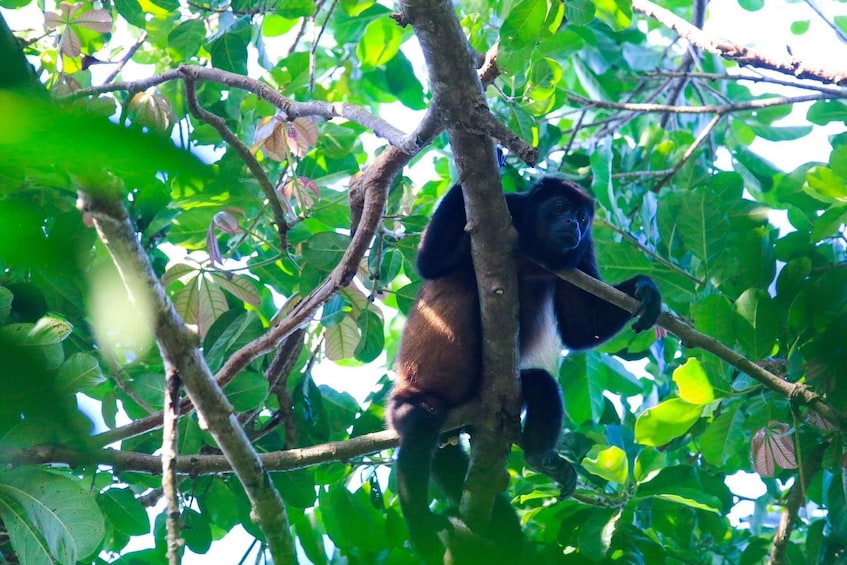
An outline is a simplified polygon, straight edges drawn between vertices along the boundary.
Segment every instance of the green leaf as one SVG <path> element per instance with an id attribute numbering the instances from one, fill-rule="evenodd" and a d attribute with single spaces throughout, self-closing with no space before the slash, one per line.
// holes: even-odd
<path id="1" fill-rule="evenodd" d="M 293 526 L 300 548 L 301 546 L 310 563 L 317 565 L 327 565 L 328 562 L 326 553 L 327 549 L 324 543 L 325 535 L 323 528 L 317 521 L 314 513 L 309 513 L 301 520 L 294 523 Z"/>
<path id="2" fill-rule="evenodd" d="M 277 13 L 285 18 L 293 19 L 296 20 L 305 17 L 311 16 L 315 11 L 315 3 L 311 0 L 281 0 L 275 4 Z"/>
<path id="3" fill-rule="evenodd" d="M 673 398 L 662 402 L 639 415 L 636 421 L 635 430 L 635 441 L 643 445 L 656 446 L 662 446 L 679 437 L 683 436 L 699 418 L 703 410 L 702 406 L 695 405 L 678 398 Z"/>
<path id="4" fill-rule="evenodd" d="M 219 273 L 212 273 L 212 279 L 222 288 L 248 304 L 258 307 L 261 303 L 261 297 L 255 287 L 252 279 L 243 275 L 231 274 L 227 277 Z"/>
<path id="5" fill-rule="evenodd" d="M 652 447 L 644 447 L 636 458 L 633 473 L 636 481 L 640 483 L 651 479 L 667 465 L 667 457 L 664 452 Z"/>
<path id="6" fill-rule="evenodd" d="M 235 412 L 243 412 L 255 409 L 261 406 L 268 394 L 268 383 L 266 378 L 262 375 L 258 373 L 250 371 L 242 371 L 229 383 L 223 389 Z"/>
<path id="7" fill-rule="evenodd" d="M 595 445 L 586 457 L 582 460 L 581 464 L 588 472 L 607 480 L 622 485 L 626 483 L 629 472 L 628 460 L 625 452 L 617 446 L 610 446 L 606 447 Z"/>
<path id="8" fill-rule="evenodd" d="M 103 517 L 93 497 L 76 482 L 64 476 L 45 471 L 35 467 L 22 467 L 9 472 L 0 473 L 0 515 L 8 532 L 9 538 L 20 562 L 29 565 L 51 565 L 56 562 L 72 564 L 92 556 L 101 544 L 105 533 Z"/>
<path id="9" fill-rule="evenodd" d="M 589 24 L 595 18 L 595 3 L 591 0 L 568 0 L 565 4 L 565 17 L 570 25 L 581 26 Z"/>
<path id="10" fill-rule="evenodd" d="M 207 518 L 202 514 L 191 508 L 187 508 L 183 510 L 181 517 L 183 524 L 183 528 L 181 534 L 188 549 L 197 554 L 204 554 L 208 552 L 210 548 L 212 540 L 212 535 L 210 526 Z"/>
<path id="11" fill-rule="evenodd" d="M 111 488 L 98 495 L 97 501 L 104 515 L 115 529 L 128 536 L 140 536 L 150 532 L 150 523 L 146 510 L 130 489 L 126 488 Z"/>
<path id="12" fill-rule="evenodd" d="M 323 271 L 327 272 L 336 266 L 343 256 L 351 241 L 349 236 L 333 232 L 322 232 L 316 234 L 303 244 L 303 259 Z"/>
<path id="13" fill-rule="evenodd" d="M 600 561 L 605 557 L 609 550 L 616 525 L 621 514 L 620 510 L 604 508 L 599 508 L 589 514 L 588 519 L 579 527 L 578 538 L 578 547 L 585 556 L 592 561 Z"/>
<path id="14" fill-rule="evenodd" d="M 375 4 L 375 0 L 341 0 L 341 6 L 346 14 L 352 17 L 356 17 Z"/>
<path id="15" fill-rule="evenodd" d="M 146 22 L 145 13 L 138 0 L 115 0 L 114 5 L 119 15 L 132 25 L 141 29 L 146 29 Z"/>
<path id="16" fill-rule="evenodd" d="M 704 189 L 697 189 L 686 194 L 678 211 L 676 218 L 677 232 L 689 250 L 704 263 L 704 271 L 707 275 L 711 270 L 711 266 L 726 246 L 728 222 L 723 205 L 713 193 Z"/>
<path id="17" fill-rule="evenodd" d="M 716 514 L 720 514 L 720 505 L 716 498 L 695 490 L 677 489 L 677 492 L 669 493 L 665 493 L 653 495 L 656 498 L 673 502 L 697 509 L 712 512 Z"/>
<path id="18" fill-rule="evenodd" d="M 361 337 L 355 349 L 354 354 L 357 359 L 366 363 L 373 361 L 380 355 L 384 347 L 384 334 L 383 321 L 376 313 L 368 309 L 364 309 L 355 321 L 361 333 Z"/>
<path id="19" fill-rule="evenodd" d="M 540 35 L 547 13 L 547 2 L 543 0 L 522 0 L 514 6 L 506 17 L 500 30 L 500 40 L 504 48 L 512 50 L 519 49 L 532 44 L 540 39 Z"/>
<path id="20" fill-rule="evenodd" d="M 746 428 L 746 412 L 742 409 L 744 404 L 736 402 L 722 407 L 722 411 L 695 440 L 707 462 L 713 465 L 725 468 L 731 472 L 746 464 L 745 458 L 742 454 L 749 452 L 750 435 Z"/>
<path id="21" fill-rule="evenodd" d="M 401 51 L 397 51 L 396 55 L 386 63 L 385 76 L 389 89 L 403 105 L 414 110 L 422 110 L 426 108 L 423 87 L 415 74 L 411 63 Z"/>
<path id="22" fill-rule="evenodd" d="M 90 355 L 83 353 L 75 353 L 61 365 L 58 371 L 56 379 L 56 387 L 62 389 L 72 392 L 88 390 L 106 381 L 96 358 Z"/>
<path id="23" fill-rule="evenodd" d="M 261 335 L 264 331 L 262 324 L 256 312 L 252 311 L 247 312 L 235 310 L 230 310 L 217 319 L 205 336 L 203 345 L 206 361 L 212 370 L 217 370 L 223 362 L 224 358 L 229 351 L 233 351 L 247 344 Z"/>
<path id="24" fill-rule="evenodd" d="M 815 102 L 809 109 L 806 117 L 808 121 L 817 125 L 825 125 L 834 121 L 842 122 L 847 121 L 847 104 L 837 100 L 824 100 Z"/>
<path id="25" fill-rule="evenodd" d="M 739 0 L 739 5 L 746 10 L 751 12 L 761 10 L 764 5 L 764 0 Z"/>
<path id="26" fill-rule="evenodd" d="M 636 498 L 641 499 L 653 497 L 674 502 L 694 508 L 711 512 L 720 513 L 724 506 L 719 498 L 706 492 L 699 478 L 697 469 L 687 465 L 679 465 L 671 467 L 667 467 L 662 470 L 651 480 L 639 486 Z"/>
<path id="27" fill-rule="evenodd" d="M 847 206 L 833 206 L 815 219 L 811 235 L 813 241 L 820 242 L 835 235 L 844 228 L 845 223 L 847 223 Z"/>
<path id="28" fill-rule="evenodd" d="M 673 380 L 677 385 L 679 389 L 679 395 L 681 399 L 691 404 L 703 406 L 712 402 L 715 398 L 714 391 L 706 373 L 698 359 L 691 357 L 681 366 L 676 368 L 673 373 Z"/>
<path id="29" fill-rule="evenodd" d="M 326 355 L 329 360 L 336 361 L 343 359 L 354 357 L 360 340 L 358 328 L 355 320 L 346 315 L 340 322 L 325 329 L 325 339 Z"/>
<path id="30" fill-rule="evenodd" d="M 322 491 L 320 495 L 320 511 L 329 537 L 335 545 L 342 549 L 354 547 L 365 550 L 379 551 L 388 546 L 385 534 L 385 518 L 370 503 L 367 493 L 362 488 L 352 494 L 342 482 L 330 486 L 329 491 Z"/>
<path id="31" fill-rule="evenodd" d="M 239 502 L 234 492 L 225 481 L 217 477 L 207 477 L 210 481 L 206 487 L 198 490 L 197 497 L 198 503 L 202 512 L 211 523 L 227 532 L 239 522 Z"/>
<path id="32" fill-rule="evenodd" d="M 204 337 L 209 329 L 220 316 L 230 308 L 221 289 L 217 284 L 201 276 L 196 278 L 197 286 L 197 317 L 196 319 L 200 336 Z"/>
<path id="33" fill-rule="evenodd" d="M 629 27 L 632 22 L 632 7 L 631 0 L 594 0 L 596 11 L 596 17 L 605 23 L 611 28 L 616 31 L 620 31 Z"/>
<path id="34" fill-rule="evenodd" d="M 280 492 L 286 504 L 298 508 L 309 508 L 314 506 L 317 496 L 315 485 L 315 481 L 314 472 L 309 469 L 299 469 L 285 472 L 271 473 L 271 478 L 275 486 Z"/>
<path id="35" fill-rule="evenodd" d="M 812 131 L 812 126 L 785 126 L 781 127 L 773 126 L 769 126 L 753 123 L 747 123 L 747 126 L 759 137 L 766 140 L 775 142 L 796 140 L 806 136 Z"/>
<path id="36" fill-rule="evenodd" d="M 737 300 L 735 306 L 737 315 L 735 328 L 738 341 L 744 350 L 753 360 L 759 360 L 770 355 L 777 337 L 779 326 L 778 310 L 774 307 L 773 300 L 765 290 L 752 288 L 745 291 Z"/>
<path id="37" fill-rule="evenodd" d="M 179 9 L 179 0 L 151 0 L 152 3 L 164 9 L 169 12 L 173 12 Z"/>
<path id="38" fill-rule="evenodd" d="M 275 37 L 283 35 L 289 31 L 298 23 L 298 19 L 292 18 L 285 18 L 276 14 L 268 14 L 264 16 L 262 23 L 262 35 L 265 37 Z"/>
<path id="39" fill-rule="evenodd" d="M 717 294 L 710 294 L 694 305 L 692 307 L 691 313 L 697 330 L 717 339 L 722 343 L 728 345 L 734 344 L 735 340 L 734 326 L 735 322 L 735 313 L 732 303 L 724 296 Z"/>
<path id="40" fill-rule="evenodd" d="M 830 168 L 819 166 L 811 168 L 806 178 L 809 189 L 809 194 L 818 199 L 824 202 L 847 202 L 847 181 Z"/>
<path id="41" fill-rule="evenodd" d="M 372 69 L 383 66 L 397 54 L 403 39 L 403 32 L 393 20 L 387 17 L 376 19 L 366 26 L 365 32 L 357 48 L 357 57 L 364 70 Z"/>
<path id="42" fill-rule="evenodd" d="M 213 67 L 243 75 L 247 75 L 247 48 L 249 41 L 249 26 L 246 37 L 243 31 L 232 31 L 223 34 L 209 45 L 209 49 Z"/>
<path id="43" fill-rule="evenodd" d="M 565 358 L 560 369 L 559 380 L 562 385 L 565 409 L 569 418 L 577 425 L 592 421 L 597 422 L 602 414 L 605 404 L 603 393 L 605 389 L 599 379 L 592 378 L 600 372 L 594 370 L 602 365 L 596 355 L 590 352 L 576 354 L 572 353 Z"/>
<path id="44" fill-rule="evenodd" d="M 64 352 L 60 338 L 57 333 L 49 331 L 36 331 L 36 325 L 29 323 L 13 323 L 0 328 L 0 333 L 14 345 L 21 348 L 21 352 L 25 355 L 31 355 L 43 360 L 46 369 L 54 369 L 60 366 L 64 360 Z"/>
<path id="45" fill-rule="evenodd" d="M 0 287 L 0 324 L 7 324 L 11 311 L 14 296 L 10 290 L 4 287 Z"/>
<path id="46" fill-rule="evenodd" d="M 396 297 L 398 308 L 404 315 L 408 315 L 417 297 L 421 284 L 420 282 L 416 282 L 404 286 L 397 290 L 395 297 Z"/>
<path id="47" fill-rule="evenodd" d="M 172 30 L 168 36 L 168 48 L 174 50 L 179 56 L 178 60 L 187 60 L 195 56 L 205 40 L 206 34 L 205 23 L 201 20 L 190 20 L 181 23 Z"/>
<path id="48" fill-rule="evenodd" d="M 147 373 L 142 373 L 133 377 L 130 386 L 135 395 L 153 409 L 161 410 L 163 406 L 165 386 L 165 379 L 161 374 Z"/>

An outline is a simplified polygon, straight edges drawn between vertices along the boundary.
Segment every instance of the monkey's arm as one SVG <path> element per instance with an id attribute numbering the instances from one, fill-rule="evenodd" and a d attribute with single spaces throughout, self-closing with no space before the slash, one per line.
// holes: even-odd
<path id="1" fill-rule="evenodd" d="M 428 226 L 425 231 L 418 251 L 417 268 L 420 275 L 426 279 L 435 279 L 454 274 L 460 271 L 472 269 L 472 261 L 469 235 L 465 230 L 467 220 L 461 186 L 457 184 L 450 188 L 436 209 Z"/>
<path id="2" fill-rule="evenodd" d="M 639 300 L 641 305 L 634 315 L 572 285 L 562 279 L 557 280 L 554 301 L 558 327 L 563 344 L 570 349 L 587 349 L 603 343 L 618 333 L 633 317 L 638 317 L 632 326 L 636 333 L 647 329 L 655 324 L 661 312 L 662 299 L 659 289 L 651 279 L 644 275 L 638 275 L 613 286 L 619 290 Z M 591 276 L 600 280 L 599 274 L 592 251 L 578 268 Z"/>

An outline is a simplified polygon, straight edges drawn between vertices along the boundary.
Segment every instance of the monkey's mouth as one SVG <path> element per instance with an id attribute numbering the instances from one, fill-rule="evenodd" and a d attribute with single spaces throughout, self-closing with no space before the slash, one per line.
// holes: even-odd
<path id="1" fill-rule="evenodd" d="M 573 249 L 578 246 L 579 240 L 578 234 L 571 232 L 560 232 L 556 234 L 556 238 L 560 248 L 567 250 Z"/>

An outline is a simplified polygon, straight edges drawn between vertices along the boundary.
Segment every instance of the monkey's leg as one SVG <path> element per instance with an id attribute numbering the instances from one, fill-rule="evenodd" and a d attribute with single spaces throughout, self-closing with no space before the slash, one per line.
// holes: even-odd
<path id="1" fill-rule="evenodd" d="M 520 372 L 525 409 L 525 419 L 521 443 L 528 466 L 534 470 L 546 474 L 560 484 L 562 497 L 570 496 L 575 489 L 577 477 L 573 466 L 556 452 L 556 448 L 560 434 L 564 415 L 561 390 L 556 380 L 546 371 L 539 369 L 526 369 Z"/>
<path id="2" fill-rule="evenodd" d="M 412 395 L 401 398 L 393 398 L 389 410 L 389 420 L 401 438 L 397 463 L 397 482 L 401 508 L 408 525 L 411 539 L 414 546 L 429 562 L 438 563 L 445 550 L 438 537 L 438 532 L 450 527 L 449 521 L 444 517 L 430 512 L 428 490 L 433 451 L 436 445 L 444 418 L 443 410 L 437 408 L 422 395 Z"/>

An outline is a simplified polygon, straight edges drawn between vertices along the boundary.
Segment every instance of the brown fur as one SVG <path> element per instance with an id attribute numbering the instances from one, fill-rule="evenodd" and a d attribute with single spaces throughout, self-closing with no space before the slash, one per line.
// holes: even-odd
<path id="1" fill-rule="evenodd" d="M 396 367 L 397 379 L 392 394 L 393 398 L 400 398 L 422 393 L 441 406 L 452 407 L 468 401 L 478 390 L 481 362 L 481 347 L 479 331 L 479 305 L 476 290 L 476 282 L 472 276 L 452 276 L 424 282 L 414 306 L 408 317 Z"/>

